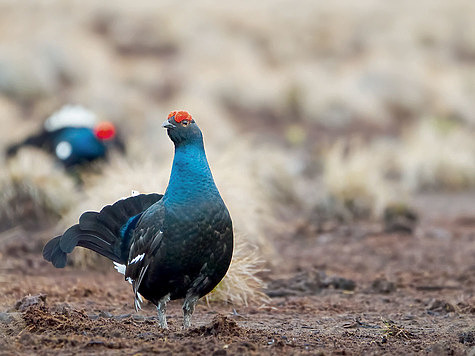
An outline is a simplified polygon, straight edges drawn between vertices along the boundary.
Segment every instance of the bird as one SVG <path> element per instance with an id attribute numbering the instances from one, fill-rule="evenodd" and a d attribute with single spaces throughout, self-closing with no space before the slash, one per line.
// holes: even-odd
<path id="1" fill-rule="evenodd" d="M 65 168 L 69 169 L 95 160 L 99 158 L 105 158 L 109 148 L 113 147 L 117 148 L 121 152 L 125 152 L 125 146 L 118 134 L 115 125 L 108 121 L 97 122 L 96 115 L 92 112 L 79 105 L 67 105 L 51 115 L 44 123 L 43 128 L 37 133 L 31 135 L 20 142 L 11 145 L 6 149 L 6 157 L 13 157 L 23 146 L 32 146 L 40 148 L 54 155 L 58 161 L 62 163 Z"/>
<path id="2" fill-rule="evenodd" d="M 214 181 L 205 152 L 202 132 L 190 114 L 185 111 L 172 111 L 162 125 L 173 143 L 175 150 L 169 182 L 164 194 L 153 193 L 131 196 L 104 207 L 100 212 L 86 212 L 81 215 L 78 223 L 46 243 L 42 256 L 58 268 L 63 268 L 67 262 L 67 256 L 77 245 L 94 251 L 112 260 L 116 268 L 133 286 L 135 310 L 139 309 L 144 297 L 156 306 L 160 328 L 167 329 L 166 306 L 170 300 L 183 299 L 183 328 L 191 328 L 191 318 L 198 300 L 213 290 L 226 274 L 231 262 L 233 251 L 233 229 L 231 217 Z"/>

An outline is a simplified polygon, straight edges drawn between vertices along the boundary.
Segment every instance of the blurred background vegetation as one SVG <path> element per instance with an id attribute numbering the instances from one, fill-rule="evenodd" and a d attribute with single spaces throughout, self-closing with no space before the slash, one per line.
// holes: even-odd
<path id="1" fill-rule="evenodd" d="M 475 187 L 475 4 L 472 0 L 400 2 L 362 1 L 240 1 L 219 3 L 203 0 L 185 3 L 146 0 L 105 2 L 53 0 L 32 2 L 11 0 L 0 2 L 0 145 L 2 149 L 40 128 L 45 118 L 65 104 L 80 104 L 92 110 L 102 119 L 116 122 L 127 146 L 127 153 L 79 172 L 81 185 L 50 157 L 35 150 L 22 150 L 13 160 L 0 159 L 0 230 L 48 223 L 59 233 L 75 222 L 82 211 L 98 209 L 132 192 L 165 191 L 173 154 L 172 145 L 160 125 L 172 109 L 188 109 L 203 130 L 208 157 L 218 185 L 235 221 L 239 248 L 230 276 L 237 272 L 234 284 L 247 280 L 253 287 L 239 286 L 231 299 L 242 302 L 262 283 L 255 273 L 279 259 L 273 243 L 276 236 L 293 236 L 300 233 L 315 234 L 336 224 L 365 220 L 412 232 L 418 214 L 411 205 L 418 193 L 438 191 L 466 191 Z M 97 259 L 81 253 L 73 262 L 80 266 L 98 265 Z M 403 221 L 395 224 L 393 216 Z"/>

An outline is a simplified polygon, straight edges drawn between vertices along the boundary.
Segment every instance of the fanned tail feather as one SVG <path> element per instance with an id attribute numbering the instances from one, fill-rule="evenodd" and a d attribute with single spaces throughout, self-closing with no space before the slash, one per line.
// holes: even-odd
<path id="1" fill-rule="evenodd" d="M 105 206 L 100 212 L 86 212 L 81 215 L 79 223 L 69 228 L 62 236 L 58 236 L 49 241 L 45 246 L 43 252 L 43 257 L 57 268 L 64 268 L 67 262 L 67 254 L 72 252 L 75 247 L 78 246 L 92 250 L 116 262 L 123 264 L 127 262 L 129 242 L 122 229 L 129 224 L 129 220 L 138 221 L 135 217 L 141 214 L 145 210 L 162 198 L 161 194 L 141 194 L 120 200 L 112 205 Z"/>
<path id="2" fill-rule="evenodd" d="M 67 260 L 67 254 L 63 251 L 61 249 L 59 245 L 60 243 L 61 236 L 57 236 L 48 242 L 45 246 L 43 250 L 43 256 L 45 260 L 49 261 L 57 268 L 61 268 L 65 267 Z"/>

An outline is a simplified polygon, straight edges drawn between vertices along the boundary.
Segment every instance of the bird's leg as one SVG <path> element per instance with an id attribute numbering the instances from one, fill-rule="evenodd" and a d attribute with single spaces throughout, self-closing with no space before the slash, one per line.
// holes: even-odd
<path id="1" fill-rule="evenodd" d="M 170 294 L 167 294 L 167 295 L 163 297 L 158 301 L 157 308 L 159 322 L 162 329 L 166 329 L 168 328 L 166 318 L 166 306 L 168 301 L 169 303 L 170 299 Z"/>
<path id="2" fill-rule="evenodd" d="M 199 298 L 198 296 L 194 295 L 190 295 L 185 298 L 185 300 L 183 306 L 184 317 L 183 322 L 183 328 L 186 329 L 190 327 L 191 325 L 191 318 L 195 308 L 195 306 Z"/>

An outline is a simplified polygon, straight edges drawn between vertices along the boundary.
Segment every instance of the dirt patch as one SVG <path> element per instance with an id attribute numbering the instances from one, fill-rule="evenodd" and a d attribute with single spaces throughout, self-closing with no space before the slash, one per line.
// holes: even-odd
<path id="1" fill-rule="evenodd" d="M 349 279 L 336 276 L 328 276 L 322 271 L 315 269 L 308 270 L 300 271 L 290 278 L 273 280 L 269 282 L 266 292 L 268 296 L 272 297 L 293 296 L 298 295 L 302 296 L 307 295 L 314 295 L 321 292 L 323 289 L 330 288 L 351 291 L 355 289 L 355 282 Z"/>
<path id="2" fill-rule="evenodd" d="M 46 295 L 44 294 L 38 294 L 40 295 L 30 296 L 26 296 L 24 297 L 16 303 L 15 308 L 15 309 L 20 311 L 21 312 L 25 311 L 26 310 L 32 306 L 45 306 L 46 302 Z"/>
<path id="3" fill-rule="evenodd" d="M 205 336 L 214 336 L 218 335 L 225 336 L 241 336 L 245 333 L 237 324 L 234 320 L 231 320 L 224 316 L 220 315 L 213 319 L 210 325 L 203 326 L 199 328 L 190 331 L 190 334 Z"/>
<path id="4" fill-rule="evenodd" d="M 154 306 L 146 303 L 142 312 L 133 313 L 133 295 L 128 283 L 110 267 L 110 271 L 79 271 L 70 267 L 60 270 L 54 268 L 42 259 L 40 245 L 48 231 L 31 234 L 14 233 L 1 234 L 0 315 L 0 349 L 6 354 L 154 354 L 216 355 L 345 354 L 401 354 L 462 355 L 473 352 L 475 324 L 475 232 L 470 224 L 461 224 L 456 216 L 448 220 L 422 221 L 414 234 L 377 232 L 369 225 L 342 226 L 306 237 L 278 236 L 274 240 L 282 254 L 282 262 L 273 267 L 267 276 L 269 304 L 254 304 L 244 307 L 203 302 L 197 306 L 193 319 L 193 329 L 182 330 L 182 311 L 180 302 L 171 302 L 168 309 L 169 330 L 160 330 Z"/>

